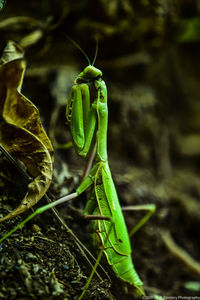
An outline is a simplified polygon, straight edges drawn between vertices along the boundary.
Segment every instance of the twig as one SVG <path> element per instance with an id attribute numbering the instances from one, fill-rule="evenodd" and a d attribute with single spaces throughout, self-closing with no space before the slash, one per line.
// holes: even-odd
<path id="1" fill-rule="evenodd" d="M 22 167 L 12 156 L 8 151 L 7 153 L 7 151 L 0 143 L 0 150 L 7 159 L 11 165 L 12 165 L 18 170 L 25 180 L 26 182 L 30 182 L 31 181 L 31 177 L 28 174 Z"/>
<path id="2" fill-rule="evenodd" d="M 182 248 L 176 244 L 171 235 L 168 231 L 161 231 L 161 237 L 169 251 L 178 259 L 182 262 L 184 263 L 184 265 L 194 273 L 199 276 L 200 276 L 200 263 L 198 262 L 192 257 Z"/>

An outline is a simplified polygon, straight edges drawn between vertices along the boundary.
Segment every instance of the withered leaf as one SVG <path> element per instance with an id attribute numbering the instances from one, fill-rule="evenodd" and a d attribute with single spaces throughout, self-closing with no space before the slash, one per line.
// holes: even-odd
<path id="1" fill-rule="evenodd" d="M 11 218 L 25 211 L 39 201 L 48 189 L 51 182 L 52 176 L 53 150 L 51 143 L 43 128 L 41 123 L 38 109 L 20 92 L 25 68 L 25 63 L 23 59 L 23 52 L 14 42 L 9 42 L 5 50 L 1 59 L 0 72 L 0 143 L 10 154 L 23 162 L 27 169 L 28 173 L 32 176 L 33 180 L 29 183 L 27 192 L 20 205 L 10 213 L 1 219 L 0 222 Z"/>

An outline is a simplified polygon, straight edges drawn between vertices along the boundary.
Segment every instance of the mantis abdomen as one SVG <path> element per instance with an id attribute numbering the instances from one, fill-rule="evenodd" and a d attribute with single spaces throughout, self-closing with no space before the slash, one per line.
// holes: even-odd
<path id="1" fill-rule="evenodd" d="M 94 221 L 91 221 L 90 228 L 90 232 L 92 235 L 94 246 L 100 245 L 103 246 L 103 252 L 105 255 L 106 259 L 117 277 L 135 287 L 138 295 L 143 295 L 142 285 L 143 285 L 133 265 L 131 254 L 131 248 L 127 230 L 124 218 L 121 209 L 115 187 L 112 178 L 108 162 L 99 162 L 94 179 L 94 187 L 91 193 L 91 196 L 88 201 L 85 210 L 85 215 L 91 214 L 110 218 L 110 220 L 106 220 L 98 219 Z"/>

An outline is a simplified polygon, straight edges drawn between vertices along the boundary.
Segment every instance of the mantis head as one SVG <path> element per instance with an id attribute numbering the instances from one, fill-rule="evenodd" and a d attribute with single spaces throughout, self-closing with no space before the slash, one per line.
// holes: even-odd
<path id="1" fill-rule="evenodd" d="M 77 77 L 75 81 L 75 83 L 79 84 L 80 83 L 87 83 L 92 81 L 100 77 L 102 77 L 102 71 L 92 65 L 90 65 L 86 67 L 85 68 Z"/>

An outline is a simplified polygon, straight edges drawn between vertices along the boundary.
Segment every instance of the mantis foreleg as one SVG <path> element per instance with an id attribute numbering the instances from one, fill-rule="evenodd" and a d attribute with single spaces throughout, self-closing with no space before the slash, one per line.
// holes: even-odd
<path id="1" fill-rule="evenodd" d="M 91 146 L 94 136 L 96 124 L 96 103 L 95 99 L 90 105 L 90 94 L 89 90 L 88 85 L 84 84 L 74 85 L 71 90 L 68 101 L 66 112 L 66 118 L 70 124 L 70 128 L 72 136 L 74 147 L 77 153 L 81 156 L 86 157 L 92 147 Z"/>

